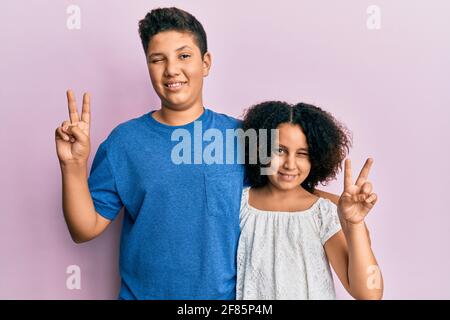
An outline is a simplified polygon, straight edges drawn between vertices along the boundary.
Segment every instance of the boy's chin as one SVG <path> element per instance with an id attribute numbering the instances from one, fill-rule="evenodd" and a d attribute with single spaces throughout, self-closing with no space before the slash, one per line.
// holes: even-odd
<path id="1" fill-rule="evenodd" d="M 163 104 L 163 107 L 175 111 L 182 111 L 187 110 L 192 107 L 192 104 L 190 104 L 184 101 L 169 101 L 165 100 L 167 101 Z"/>

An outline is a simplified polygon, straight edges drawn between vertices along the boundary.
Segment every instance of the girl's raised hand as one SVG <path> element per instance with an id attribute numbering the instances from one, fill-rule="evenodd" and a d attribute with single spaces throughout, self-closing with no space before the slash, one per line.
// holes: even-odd
<path id="1" fill-rule="evenodd" d="M 88 93 L 84 93 L 81 117 L 80 119 L 77 109 L 75 97 L 72 91 L 68 89 L 67 94 L 69 117 L 70 121 L 64 121 L 61 126 L 56 129 L 55 134 L 55 139 L 58 158 L 61 164 L 68 164 L 72 163 L 81 164 L 87 164 L 89 156 L 90 150 L 90 97 Z"/>
<path id="2" fill-rule="evenodd" d="M 344 178 L 344 190 L 338 202 L 338 211 L 342 218 L 349 223 L 356 224 L 362 223 L 369 212 L 373 207 L 377 200 L 377 195 L 372 192 L 372 184 L 367 179 L 374 159 L 368 158 L 365 163 L 355 183 L 352 182 L 351 163 L 350 159 L 345 159 Z"/>

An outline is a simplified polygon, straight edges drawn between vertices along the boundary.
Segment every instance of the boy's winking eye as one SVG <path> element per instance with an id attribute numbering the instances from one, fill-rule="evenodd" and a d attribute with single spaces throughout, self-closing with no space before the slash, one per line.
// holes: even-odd
<path id="1" fill-rule="evenodd" d="M 184 60 L 192 56 L 193 54 L 193 50 L 189 45 L 185 45 L 175 50 L 176 53 L 179 53 L 178 56 L 180 59 Z M 162 61 L 165 57 L 166 56 L 162 53 L 158 52 L 154 53 L 151 53 L 148 57 L 148 61 L 153 62 L 151 63 Z"/>

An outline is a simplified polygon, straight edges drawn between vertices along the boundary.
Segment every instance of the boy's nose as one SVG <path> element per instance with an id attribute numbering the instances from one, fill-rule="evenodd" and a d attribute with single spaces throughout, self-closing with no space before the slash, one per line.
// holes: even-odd
<path id="1" fill-rule="evenodd" d="M 171 77 L 179 75 L 180 73 L 178 65 L 176 63 L 172 62 L 169 61 L 166 65 L 166 67 L 164 75 L 167 77 Z"/>

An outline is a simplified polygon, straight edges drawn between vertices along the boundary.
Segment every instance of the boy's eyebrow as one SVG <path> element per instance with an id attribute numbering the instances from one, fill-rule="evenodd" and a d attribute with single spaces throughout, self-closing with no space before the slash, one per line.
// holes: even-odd
<path id="1" fill-rule="evenodd" d="M 186 45 L 183 46 L 175 50 L 176 51 L 180 51 L 186 49 L 191 49 L 192 51 L 192 48 L 190 46 Z M 149 56 L 149 58 L 156 55 L 163 55 L 163 53 L 159 53 L 158 52 L 154 53 L 151 53 Z"/>
<path id="2" fill-rule="evenodd" d="M 190 46 L 186 45 L 183 46 L 175 50 L 178 51 L 180 51 L 184 49 L 188 48 L 192 50 L 192 48 Z"/>

